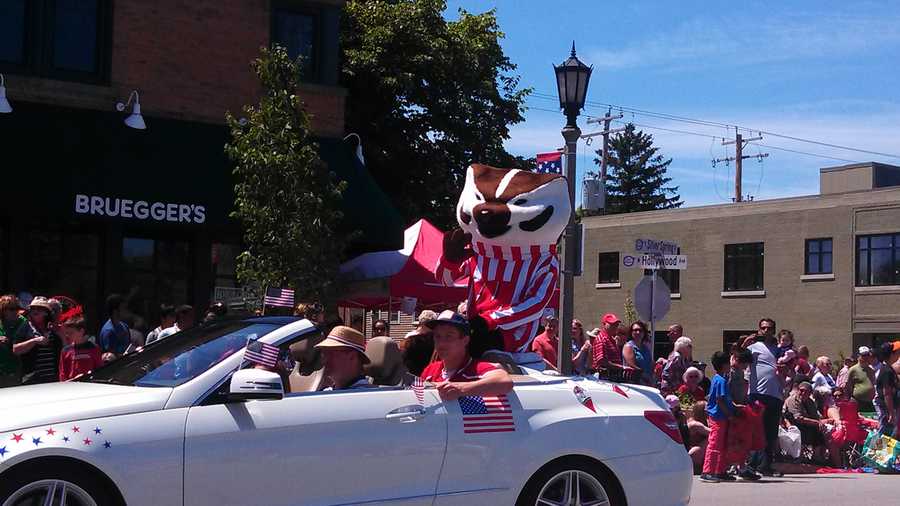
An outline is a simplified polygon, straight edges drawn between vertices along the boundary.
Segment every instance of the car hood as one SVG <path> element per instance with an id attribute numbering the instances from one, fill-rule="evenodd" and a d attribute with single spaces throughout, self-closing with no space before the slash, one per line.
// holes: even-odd
<path id="1" fill-rule="evenodd" d="M 172 388 L 153 388 L 102 384 L 82 382 L 65 382 L 13 387 L 0 389 L 0 432 L 83 419 L 112 416 L 163 409 L 172 391 Z"/>

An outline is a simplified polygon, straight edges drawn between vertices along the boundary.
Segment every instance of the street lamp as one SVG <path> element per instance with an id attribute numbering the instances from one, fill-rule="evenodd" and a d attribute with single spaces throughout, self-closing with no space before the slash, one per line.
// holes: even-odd
<path id="1" fill-rule="evenodd" d="M 584 106 L 587 89 L 592 69 L 579 60 L 576 55 L 574 40 L 573 42 L 570 57 L 559 66 L 554 65 L 556 76 L 560 106 L 567 118 L 569 126 L 575 126 L 577 117 Z"/>
<path id="2" fill-rule="evenodd" d="M 564 235 L 564 258 L 561 289 L 561 324 L 557 367 L 560 372 L 567 375 L 572 373 L 571 321 L 574 315 L 574 273 L 577 261 L 578 247 L 576 243 L 575 207 L 576 145 L 581 132 L 576 123 L 577 117 L 584 106 L 587 89 L 592 69 L 577 58 L 573 41 L 570 57 L 559 66 L 554 65 L 560 106 L 567 118 L 567 123 L 561 132 L 565 140 L 565 155 L 566 175 L 572 211 Z"/>

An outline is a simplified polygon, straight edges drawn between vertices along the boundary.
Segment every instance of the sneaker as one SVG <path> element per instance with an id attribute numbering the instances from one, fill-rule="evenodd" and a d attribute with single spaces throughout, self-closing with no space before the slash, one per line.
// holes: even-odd
<path id="1" fill-rule="evenodd" d="M 718 483 L 721 481 L 717 476 L 710 474 L 701 474 L 700 478 L 700 481 L 710 483 Z"/>
<path id="2" fill-rule="evenodd" d="M 772 468 L 765 468 L 759 470 L 760 474 L 761 474 L 766 477 L 771 477 L 780 478 L 784 476 L 784 474 Z"/>
<path id="3" fill-rule="evenodd" d="M 726 473 L 725 473 L 715 476 L 722 482 L 733 482 L 737 481 L 737 478 L 733 476 Z"/>
<path id="4" fill-rule="evenodd" d="M 757 481 L 761 479 L 761 476 L 749 468 L 745 468 L 738 475 L 742 480 L 747 481 Z"/>

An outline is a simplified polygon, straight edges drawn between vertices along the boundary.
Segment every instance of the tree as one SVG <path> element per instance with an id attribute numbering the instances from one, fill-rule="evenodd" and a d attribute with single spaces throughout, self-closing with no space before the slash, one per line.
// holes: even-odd
<path id="1" fill-rule="evenodd" d="M 462 187 L 466 166 L 475 161 L 502 166 L 518 166 L 516 160 L 504 150 L 503 141 L 509 137 L 509 126 L 523 120 L 524 103 L 528 90 L 518 89 L 519 77 L 513 74 L 516 67 L 504 54 L 500 44 L 502 36 L 493 10 L 476 15 L 460 10 L 458 21 L 446 21 L 443 15 L 447 3 L 443 0 L 350 0 L 345 5 L 342 29 L 343 64 L 341 82 L 348 89 L 346 121 L 346 131 L 358 133 L 362 138 L 367 168 L 409 222 L 424 216 L 441 227 L 455 222 L 454 207 Z"/>
<path id="2" fill-rule="evenodd" d="M 614 135 L 609 142 L 608 164 L 609 170 L 606 182 L 606 213 L 611 214 L 677 208 L 683 204 L 678 193 L 678 186 L 666 186 L 671 182 L 671 178 L 666 177 L 666 171 L 672 160 L 659 155 L 659 148 L 654 146 L 652 135 L 635 130 L 634 125 L 629 123 L 624 132 Z M 602 150 L 597 150 L 598 157 L 594 160 L 597 165 L 601 165 Z"/>
<path id="3" fill-rule="evenodd" d="M 235 209 L 231 215 L 243 225 L 246 250 L 238 256 L 237 277 L 243 283 L 259 287 L 272 286 L 294 288 L 299 298 L 326 300 L 337 277 L 339 261 L 348 237 L 335 233 L 341 220 L 342 194 L 344 186 L 319 158 L 317 144 L 312 140 L 307 113 L 296 92 L 299 85 L 300 66 L 298 61 L 291 61 L 284 48 L 261 49 L 261 56 L 251 64 L 261 84 L 261 97 L 258 105 L 243 107 L 244 119 L 238 120 L 229 113 L 226 118 L 232 137 L 224 149 L 235 165 Z"/>

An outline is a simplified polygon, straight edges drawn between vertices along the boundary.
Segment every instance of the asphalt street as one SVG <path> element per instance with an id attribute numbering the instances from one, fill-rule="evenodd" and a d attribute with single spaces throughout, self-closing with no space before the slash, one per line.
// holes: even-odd
<path id="1" fill-rule="evenodd" d="M 712 484 L 700 482 L 698 478 L 694 478 L 691 505 L 725 505 L 729 506 L 795 504 L 822 504 L 837 505 L 844 504 L 858 506 L 900 504 L 900 475 L 854 474 L 816 475 L 787 475 L 782 478 L 765 478 L 757 482 L 741 482 Z"/>

